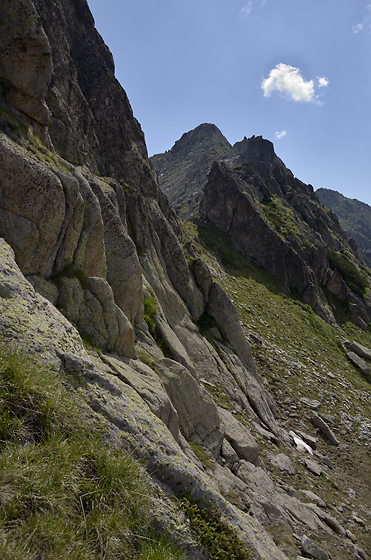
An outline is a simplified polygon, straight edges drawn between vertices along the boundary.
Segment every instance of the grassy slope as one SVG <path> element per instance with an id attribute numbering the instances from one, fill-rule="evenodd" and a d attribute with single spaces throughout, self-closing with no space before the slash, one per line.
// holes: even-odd
<path id="1" fill-rule="evenodd" d="M 4 560 L 69 559 L 74 560 L 103 559 L 179 560 L 183 555 L 153 531 L 150 509 L 150 492 L 141 467 L 130 455 L 120 450 L 114 451 L 103 442 L 98 428 L 84 422 L 73 400 L 55 373 L 14 352 L 7 352 L 0 343 L 0 557 Z"/>
<path id="2" fill-rule="evenodd" d="M 279 405 L 279 420 L 286 429 L 301 430 L 317 437 L 319 453 L 331 459 L 333 467 L 326 476 L 317 477 L 306 470 L 302 460 L 294 453 L 291 458 L 298 473 L 286 482 L 298 490 L 307 488 L 319 495 L 332 507 L 344 507 L 344 512 L 336 510 L 330 513 L 358 537 L 358 545 L 367 550 L 371 549 L 370 536 L 352 521 L 351 511 L 357 511 L 371 524 L 371 436 L 371 386 L 347 358 L 343 343 L 345 339 L 356 340 L 371 349 L 371 333 L 360 330 L 347 320 L 346 310 L 339 314 L 342 320 L 341 328 L 328 325 L 313 312 L 311 308 L 283 290 L 282 286 L 273 280 L 261 269 L 248 262 L 233 250 L 227 236 L 209 226 L 198 226 L 190 222 L 183 224 L 188 236 L 209 266 L 213 274 L 233 300 L 239 312 L 244 329 L 251 343 L 260 375 Z M 334 416 L 334 430 L 340 442 L 340 447 L 332 447 L 316 433 L 310 421 L 311 410 L 300 402 L 301 397 L 318 400 L 322 403 L 319 412 Z M 326 534 L 324 538 L 328 551 L 332 553 L 334 558 L 342 558 L 340 545 Z M 278 452 L 255 432 L 262 449 L 262 458 L 269 470 L 269 463 L 265 458 L 265 452 Z M 369 430 L 368 439 L 361 439 L 359 429 L 366 425 Z M 273 534 L 278 542 L 288 536 Z M 252 429 L 251 421 L 247 418 L 239 417 L 249 425 Z M 226 396 L 220 393 L 219 398 L 222 404 Z M 283 477 L 273 469 L 272 476 Z M 351 417 L 350 425 L 345 422 L 347 415 Z M 356 498 L 352 498 L 349 488 L 355 492 Z M 280 450 L 290 455 L 289 450 Z"/>

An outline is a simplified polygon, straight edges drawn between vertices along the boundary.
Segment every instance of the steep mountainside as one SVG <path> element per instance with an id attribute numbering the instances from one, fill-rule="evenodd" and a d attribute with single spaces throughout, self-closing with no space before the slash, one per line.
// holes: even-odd
<path id="1" fill-rule="evenodd" d="M 321 188 L 316 190 L 316 194 L 322 204 L 334 212 L 338 217 L 341 225 L 348 235 L 355 240 L 358 246 L 360 253 L 368 267 L 371 268 L 371 207 L 368 205 L 355 199 L 351 199 L 344 196 L 339 192 L 329 189 Z"/>
<path id="2" fill-rule="evenodd" d="M 241 162 L 246 151 L 258 160 L 235 171 L 220 163 L 213 164 L 207 189 L 216 195 L 202 202 L 208 231 L 183 231 L 159 184 L 154 167 L 148 159 L 143 134 L 124 91 L 115 78 L 112 57 L 97 31 L 86 0 L 0 0 L 0 344 L 6 349 L 15 347 L 42 361 L 63 384 L 78 406 L 82 440 L 97 423 L 112 452 L 109 463 L 128 454 L 141 460 L 130 469 L 146 470 L 150 488 L 152 523 L 137 517 L 123 530 L 109 517 L 109 534 L 102 533 L 99 521 L 115 501 L 115 514 L 130 518 L 123 495 L 141 501 L 139 490 L 123 490 L 120 476 L 109 475 L 121 491 L 105 501 L 104 488 L 108 492 L 105 451 L 94 455 L 94 440 L 75 457 L 71 468 L 68 456 L 68 408 L 55 411 L 45 419 L 39 414 L 43 405 L 29 384 L 19 403 L 10 398 L 11 369 L 3 351 L 0 357 L 1 415 L 0 461 L 10 468 L 0 479 L 0 555 L 6 560 L 124 558 L 119 540 L 148 541 L 147 552 L 133 548 L 132 557 L 148 560 L 160 557 L 151 548 L 152 539 L 168 536 L 178 548 L 177 558 L 188 560 L 226 559 L 286 560 L 301 555 L 312 558 L 350 558 L 367 560 L 371 522 L 370 503 L 370 334 L 351 325 L 332 328 L 313 313 L 312 308 L 287 295 L 293 269 L 288 264 L 286 286 L 277 283 L 234 251 L 235 240 L 220 228 L 220 177 L 245 212 L 253 192 L 261 221 L 259 233 L 292 254 L 305 272 L 307 245 L 299 251 L 298 236 L 289 244 L 273 225 L 276 210 L 287 193 L 312 220 L 311 189 L 295 180 L 263 140 L 246 141 L 227 156 Z M 328 286 L 339 286 L 363 327 L 368 319 L 366 301 L 350 292 L 340 273 L 330 266 Z M 32 479 L 36 462 L 54 474 L 59 498 L 40 495 L 40 480 Z M 79 529 L 82 549 L 74 547 L 75 532 L 68 529 L 61 512 L 67 501 Z M 350 253 L 347 261 L 358 273 L 359 263 L 347 239 L 334 246 Z M 209 126 L 217 154 L 229 147 L 215 128 Z M 313 234 L 313 261 L 308 275 L 316 280 L 313 264 L 324 249 Z M 63 424 L 64 430 L 50 438 L 45 435 L 43 422 Z M 61 530 L 57 543 L 50 532 L 50 520 Z M 60 463 L 72 469 L 58 480 Z M 336 235 L 342 235 L 337 222 L 329 218 Z M 44 369 L 40 368 L 36 376 L 42 385 Z M 266 219 L 261 210 L 264 205 L 271 210 Z M 210 166 L 209 154 L 200 160 Z"/>
<path id="3" fill-rule="evenodd" d="M 227 232 L 235 249 L 263 268 L 290 291 L 296 291 L 325 321 L 334 322 L 339 302 L 347 302 L 354 321 L 365 330 L 371 318 L 369 273 L 359 257 L 355 243 L 349 238 L 341 227 L 336 216 L 320 204 L 311 185 L 307 185 L 296 178 L 275 153 L 272 142 L 254 136 L 235 144 L 224 157 L 212 165 L 207 181 L 197 184 L 197 193 L 202 188 L 204 193 L 199 207 L 198 216 L 214 225 L 220 231 Z M 194 195 L 193 184 L 183 183 L 191 199 Z M 183 136 L 184 144 L 186 135 L 191 143 L 198 129 Z M 169 189 L 169 183 L 163 183 L 160 175 L 160 184 L 166 193 Z M 188 160 L 190 148 L 183 152 L 184 161 Z M 207 169 L 203 167 L 198 175 L 203 177 Z M 162 156 L 162 161 L 170 157 L 171 151 Z M 197 142 L 193 151 L 199 150 Z M 178 160 L 182 156 L 178 148 Z"/>
<path id="4" fill-rule="evenodd" d="M 151 158 L 156 168 L 162 188 L 175 209 L 183 215 L 190 216 L 196 213 L 203 193 L 203 188 L 207 181 L 207 177 L 213 161 L 225 157 L 232 147 L 216 126 L 211 124 L 202 124 L 194 130 L 184 134 L 174 145 L 171 150 L 163 154 L 156 155 Z"/>

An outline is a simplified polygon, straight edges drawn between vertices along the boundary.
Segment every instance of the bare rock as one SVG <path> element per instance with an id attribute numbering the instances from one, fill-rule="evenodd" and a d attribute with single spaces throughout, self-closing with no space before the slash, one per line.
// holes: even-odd
<path id="1" fill-rule="evenodd" d="M 251 463 L 256 464 L 259 454 L 259 447 L 256 441 L 251 434 L 249 430 L 236 419 L 231 412 L 220 407 L 218 407 L 218 411 L 221 421 L 221 427 L 225 434 L 225 437 L 240 458 L 245 460 Z"/>
<path id="2" fill-rule="evenodd" d="M 213 282 L 209 290 L 209 298 L 207 310 L 210 316 L 214 318 L 220 331 L 224 337 L 231 345 L 246 367 L 251 371 L 256 373 L 256 366 L 252 354 L 251 347 L 243 331 L 237 311 L 230 299 L 218 283 Z"/>
<path id="3" fill-rule="evenodd" d="M 137 360 L 121 359 L 112 355 L 106 354 L 103 361 L 108 365 L 111 370 L 115 372 L 120 379 L 131 386 L 140 396 L 146 402 L 153 413 L 164 422 L 178 443 L 180 442 L 179 433 L 179 420 L 178 415 L 157 373 L 147 365 Z M 102 363 L 98 365 L 102 370 Z"/>
<path id="4" fill-rule="evenodd" d="M 276 455 L 269 453 L 267 454 L 268 458 L 272 465 L 277 466 L 280 470 L 283 473 L 289 475 L 294 475 L 296 471 L 295 470 L 293 466 L 291 461 L 287 455 L 281 454 Z"/>
<path id="5" fill-rule="evenodd" d="M 314 474 L 318 476 L 320 476 L 322 473 L 323 472 L 321 467 L 314 460 L 310 459 L 305 459 L 305 465 L 308 470 Z"/>
<path id="6" fill-rule="evenodd" d="M 360 357 L 366 360 L 370 360 L 371 362 L 371 349 L 368 348 L 354 341 L 351 341 L 348 346 L 349 350 L 355 353 Z"/>
<path id="7" fill-rule="evenodd" d="M 339 442 L 334 434 L 328 425 L 320 416 L 315 413 L 313 413 L 313 415 L 311 419 L 312 422 L 321 432 L 332 445 L 337 446 L 339 445 Z"/>
<path id="8" fill-rule="evenodd" d="M 314 410 L 318 409 L 321 405 L 321 402 L 317 400 L 313 400 L 302 397 L 301 399 L 300 397 L 300 403 L 301 403 L 305 405 Z"/>
<path id="9" fill-rule="evenodd" d="M 326 508 L 327 507 L 324 501 L 317 495 L 313 492 L 309 490 L 301 490 L 300 492 L 304 494 L 308 499 L 312 501 L 318 506 L 322 508 Z"/>
<path id="10" fill-rule="evenodd" d="M 227 463 L 232 464 L 239 460 L 239 458 L 236 452 L 232 446 L 227 439 L 224 438 L 221 450 L 221 455 L 225 460 Z"/>
<path id="11" fill-rule="evenodd" d="M 347 356 L 352 363 L 364 374 L 367 379 L 371 380 L 371 369 L 369 365 L 357 354 L 355 352 L 351 351 L 352 352 L 347 352 Z"/>
<path id="12" fill-rule="evenodd" d="M 58 304 L 65 314 L 77 327 L 82 334 L 90 343 L 108 351 L 113 351 L 124 356 L 133 356 L 134 350 L 134 333 L 133 328 L 128 319 L 115 303 L 110 285 L 103 278 L 94 278 L 80 279 L 76 277 L 61 277 L 60 284 Z"/>
<path id="13" fill-rule="evenodd" d="M 33 287 L 24 277 L 15 261 L 14 252 L 4 240 L 0 238 L 0 334 L 11 343 L 24 349 L 28 352 L 35 354 L 55 365 L 59 366 L 58 352 L 71 352 L 85 354 L 82 342 L 77 330 L 67 320 L 51 303 L 36 292 Z"/>
<path id="14" fill-rule="evenodd" d="M 221 427 L 217 408 L 206 389 L 199 384 L 184 366 L 170 359 L 160 359 L 156 365 L 156 369 L 174 407 L 178 413 L 180 429 L 185 438 L 196 442 L 202 444 L 210 450 L 215 458 L 219 455 L 223 439 L 223 435 Z"/>
<path id="15" fill-rule="evenodd" d="M 318 560 L 329 560 L 329 555 L 313 541 L 304 535 L 302 538 L 301 544 L 304 552 L 310 556 L 310 557 L 315 559 Z"/>
<path id="16" fill-rule="evenodd" d="M 241 460 L 234 471 L 239 478 L 247 484 L 249 488 L 259 495 L 272 502 L 273 504 L 275 501 L 275 490 L 274 483 L 265 470 L 260 467 L 255 466 L 251 463 L 245 460 Z"/>
<path id="17" fill-rule="evenodd" d="M 195 276 L 196 281 L 202 292 L 204 297 L 205 303 L 208 303 L 209 291 L 211 286 L 213 282 L 213 279 L 210 271 L 206 264 L 200 259 L 196 259 L 192 266 L 192 270 Z"/>
<path id="18" fill-rule="evenodd" d="M 3 2 L 0 9 L 0 34 L 2 38 L 0 72 L 0 81 L 15 89 L 18 94 L 22 94 L 25 99 L 36 101 L 45 98 L 53 70 L 50 45 L 37 12 L 31 0 L 20 0 L 12 4 L 11 9 Z M 22 103 L 20 109 L 27 114 L 27 108 Z"/>
<path id="19" fill-rule="evenodd" d="M 343 538 L 346 537 L 346 531 L 344 527 L 339 523 L 339 521 L 332 516 L 326 511 L 322 508 L 316 506 L 318 505 L 310 504 L 311 509 L 315 512 L 322 521 L 336 533 Z"/>
<path id="20" fill-rule="evenodd" d="M 0 132 L 0 157 L 1 161 L 0 172 L 0 233 L 16 251 L 18 263 L 25 274 L 41 274 L 47 276 L 52 272 L 54 257 L 53 251 L 64 220 L 66 211 L 64 190 L 61 181 L 50 169 L 29 155 L 26 150 L 10 140 L 6 135 Z M 17 173 L 17 181 L 14 180 L 15 169 Z"/>
<path id="21" fill-rule="evenodd" d="M 297 430 L 297 432 L 304 441 L 314 450 L 315 450 L 317 446 L 317 442 L 316 438 L 306 433 L 301 430 Z"/>
<path id="22" fill-rule="evenodd" d="M 298 436 L 294 431 L 290 430 L 289 435 L 293 438 L 296 448 L 300 451 L 309 452 L 307 453 L 313 454 L 313 452 L 311 446 L 309 445 Z"/>

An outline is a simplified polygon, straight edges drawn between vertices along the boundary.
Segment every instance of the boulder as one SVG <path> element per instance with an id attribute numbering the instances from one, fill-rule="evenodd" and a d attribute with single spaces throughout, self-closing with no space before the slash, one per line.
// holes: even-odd
<path id="1" fill-rule="evenodd" d="M 305 465 L 308 470 L 314 474 L 318 476 L 320 476 L 321 475 L 323 471 L 321 467 L 315 461 L 311 459 L 305 459 Z"/>
<path id="2" fill-rule="evenodd" d="M 296 471 L 295 470 L 290 459 L 287 455 L 280 453 L 282 454 L 273 455 L 275 454 L 268 453 L 267 456 L 272 465 L 278 467 L 283 474 L 292 475 L 294 475 Z"/>
<path id="3" fill-rule="evenodd" d="M 235 418 L 231 412 L 218 406 L 218 412 L 221 422 L 221 428 L 224 432 L 226 440 L 228 441 L 235 451 L 240 459 L 243 459 L 251 463 L 256 464 L 259 456 L 259 447 L 256 441 L 251 434 L 250 431 Z"/>
<path id="4" fill-rule="evenodd" d="M 347 352 L 347 356 L 352 363 L 357 367 L 368 380 L 371 380 L 371 369 L 364 359 L 362 359 L 359 355 L 352 351 L 351 352 Z"/>
<path id="5" fill-rule="evenodd" d="M 353 352 L 363 359 L 371 361 L 371 349 L 368 348 L 363 345 L 354 341 L 351 341 L 348 346 L 349 350 Z"/>
<path id="6" fill-rule="evenodd" d="M 301 490 L 302 493 L 310 500 L 320 507 L 325 508 L 327 507 L 324 501 L 318 496 L 313 492 L 309 490 Z"/>
<path id="7" fill-rule="evenodd" d="M 330 560 L 330 559 L 329 555 L 312 540 L 309 538 L 303 535 L 301 543 L 303 551 L 311 557 L 317 560 Z"/>
<path id="8" fill-rule="evenodd" d="M 313 415 L 311 419 L 312 423 L 317 427 L 326 438 L 331 445 L 338 446 L 339 442 L 335 435 L 332 431 L 328 425 L 320 416 L 315 413 L 313 413 Z"/>

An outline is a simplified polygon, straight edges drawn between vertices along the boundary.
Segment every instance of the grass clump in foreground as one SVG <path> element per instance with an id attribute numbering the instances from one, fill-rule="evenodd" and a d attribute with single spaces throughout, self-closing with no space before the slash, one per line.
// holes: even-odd
<path id="1" fill-rule="evenodd" d="M 181 553 L 154 532 L 151 521 L 149 492 L 144 475 L 138 463 L 129 455 L 112 449 L 104 443 L 98 429 L 91 425 L 85 425 L 72 398 L 54 372 L 18 353 L 5 350 L 0 342 L 0 557 L 4 560 L 54 560 L 58 558 L 77 560 L 103 559 L 180 560 Z"/>

